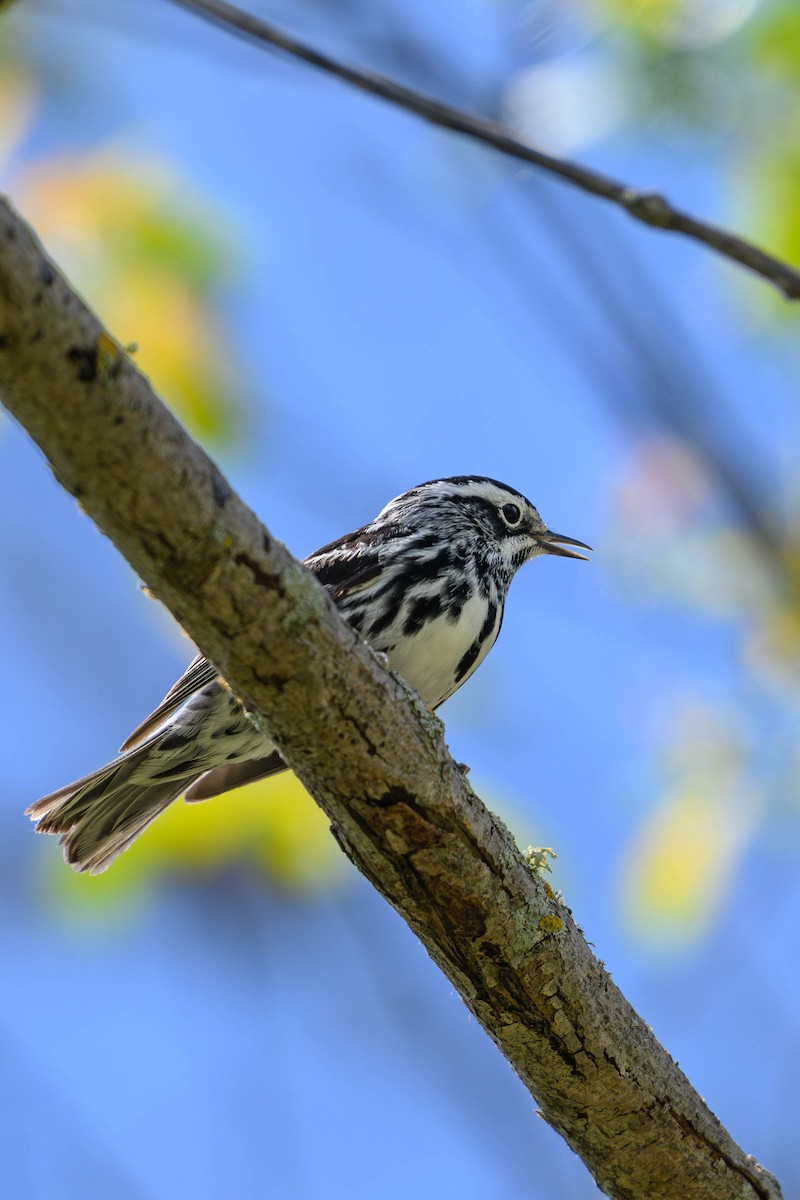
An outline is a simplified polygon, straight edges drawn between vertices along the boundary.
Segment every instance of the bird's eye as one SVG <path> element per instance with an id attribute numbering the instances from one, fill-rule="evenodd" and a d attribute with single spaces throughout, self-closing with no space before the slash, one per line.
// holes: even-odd
<path id="1" fill-rule="evenodd" d="M 518 524 L 521 519 L 522 514 L 520 509 L 516 504 L 508 503 L 503 506 L 501 510 L 502 517 L 508 526 L 514 526 Z"/>

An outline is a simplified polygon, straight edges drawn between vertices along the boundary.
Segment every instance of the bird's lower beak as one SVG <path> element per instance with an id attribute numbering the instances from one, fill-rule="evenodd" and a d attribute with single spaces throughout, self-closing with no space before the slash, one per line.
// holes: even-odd
<path id="1" fill-rule="evenodd" d="M 547 553 L 576 559 L 588 561 L 588 556 L 566 548 L 572 546 L 591 551 L 591 547 L 575 539 L 548 530 L 536 535 L 538 542 Z"/>

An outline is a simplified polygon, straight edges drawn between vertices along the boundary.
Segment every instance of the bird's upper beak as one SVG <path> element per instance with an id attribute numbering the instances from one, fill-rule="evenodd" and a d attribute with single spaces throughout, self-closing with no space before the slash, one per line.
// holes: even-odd
<path id="1" fill-rule="evenodd" d="M 566 546 L 573 546 L 590 551 L 591 547 L 573 538 L 546 530 L 545 532 L 536 534 L 536 539 L 545 551 L 550 554 L 588 561 L 588 556 L 566 548 Z"/>

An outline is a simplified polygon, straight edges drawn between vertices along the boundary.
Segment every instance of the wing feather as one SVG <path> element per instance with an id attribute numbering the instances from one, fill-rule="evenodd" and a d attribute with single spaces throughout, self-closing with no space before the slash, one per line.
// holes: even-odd
<path id="1" fill-rule="evenodd" d="M 122 745 L 121 752 L 126 752 L 140 745 L 192 695 L 218 678 L 216 668 L 203 656 L 198 654 L 189 665 L 184 673 L 168 692 L 156 709 L 138 725 Z"/>
<path id="2" fill-rule="evenodd" d="M 386 531 L 374 532 L 370 526 L 365 527 L 324 547 L 306 559 L 305 564 L 338 602 L 374 581 L 381 573 L 380 553 L 385 543 Z M 203 656 L 198 654 L 152 713 L 141 722 L 122 745 L 121 752 L 127 752 L 139 746 L 194 694 L 218 678 L 217 669 Z"/>
<path id="3" fill-rule="evenodd" d="M 189 787 L 185 793 L 185 800 L 190 803 L 212 798 L 225 792 L 273 775 L 287 769 L 285 764 L 278 751 L 273 751 L 270 755 L 263 758 L 227 765 L 212 769 L 204 774 Z"/>
<path id="4" fill-rule="evenodd" d="M 365 587 L 379 576 L 383 568 L 382 556 L 387 543 L 387 530 L 366 526 L 322 548 L 305 560 L 305 564 L 326 588 L 337 602 Z M 388 532 L 398 534 L 402 531 L 399 526 Z"/>

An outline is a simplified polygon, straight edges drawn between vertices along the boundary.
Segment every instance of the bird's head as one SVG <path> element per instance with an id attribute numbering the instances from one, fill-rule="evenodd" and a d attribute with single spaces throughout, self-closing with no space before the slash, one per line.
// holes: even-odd
<path id="1" fill-rule="evenodd" d="M 548 528 L 531 502 L 518 491 L 492 479 L 480 476 L 459 476 L 426 482 L 396 498 L 385 507 L 378 519 L 400 525 L 416 537 L 429 537 L 432 543 L 446 541 L 457 555 L 476 558 L 492 566 L 509 581 L 519 567 L 539 555 L 548 554 L 585 560 L 587 556 L 570 547 L 589 550 L 589 546 L 573 538 L 555 533 Z"/>

